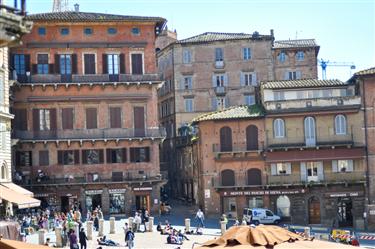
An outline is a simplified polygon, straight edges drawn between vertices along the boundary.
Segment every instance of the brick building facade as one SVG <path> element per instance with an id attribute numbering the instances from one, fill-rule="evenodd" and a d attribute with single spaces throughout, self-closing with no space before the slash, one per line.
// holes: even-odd
<path id="1" fill-rule="evenodd" d="M 259 89 L 259 81 L 310 78 L 317 78 L 317 56 L 319 48 L 314 39 L 275 41 L 273 30 L 267 35 L 262 35 L 257 32 L 252 34 L 238 33 L 219 33 L 209 32 L 181 40 L 177 40 L 177 34 L 164 29 L 157 41 L 156 45 L 160 50 L 157 54 L 159 71 L 165 81 L 164 85 L 159 91 L 159 118 L 162 126 L 166 127 L 167 137 L 163 144 L 161 161 L 164 170 L 169 172 L 169 176 L 175 176 L 181 172 L 176 167 L 182 159 L 175 156 L 182 154 L 177 152 L 177 144 L 180 136 L 185 136 L 190 128 L 186 127 L 194 118 L 200 115 L 232 106 L 241 105 L 252 105 L 260 102 Z M 174 177 L 169 177 L 170 186 L 182 186 L 170 188 L 172 195 L 192 200 L 193 196 L 182 190 L 185 184 L 190 185 L 193 179 L 186 179 L 186 182 L 179 181 Z M 182 149 L 179 145 L 178 152 Z"/>
<path id="2" fill-rule="evenodd" d="M 13 126 L 13 138 L 19 140 L 14 152 L 15 171 L 23 177 L 20 183 L 33 190 L 42 201 L 42 207 L 49 206 L 57 210 L 65 211 L 77 205 L 84 211 L 93 209 L 97 206 L 102 206 L 104 214 L 128 214 L 137 209 L 158 210 L 160 188 L 166 183 L 160 174 L 159 161 L 159 144 L 164 135 L 163 129 L 160 129 L 157 117 L 157 88 L 161 81 L 156 69 L 155 52 L 155 39 L 165 23 L 165 19 L 156 17 L 141 17 L 81 12 L 77 11 L 71 12 L 44 13 L 26 16 L 35 23 L 32 32 L 22 39 L 23 45 L 11 50 L 10 59 L 14 77 L 17 81 L 14 90 L 13 112 L 16 116 Z"/>

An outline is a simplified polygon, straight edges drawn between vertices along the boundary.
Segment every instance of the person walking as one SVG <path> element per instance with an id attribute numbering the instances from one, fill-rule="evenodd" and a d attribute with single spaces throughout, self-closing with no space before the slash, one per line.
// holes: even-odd
<path id="1" fill-rule="evenodd" d="M 79 247 L 77 243 L 77 237 L 75 233 L 74 229 L 70 231 L 69 239 L 70 245 L 70 249 L 79 249 Z"/>
<path id="2" fill-rule="evenodd" d="M 203 227 L 204 227 L 204 213 L 200 210 L 202 209 L 199 209 L 196 214 L 196 217 L 194 218 L 198 219 L 198 226 Z"/>
<path id="3" fill-rule="evenodd" d="M 85 233 L 84 228 L 81 228 L 79 234 L 79 242 L 81 246 L 81 249 L 85 248 L 86 249 L 87 249 L 87 241 L 88 239 Z"/>
<path id="4" fill-rule="evenodd" d="M 126 232 L 125 239 L 125 240 L 129 249 L 135 248 L 134 247 L 134 238 L 135 236 L 131 228 Z"/>

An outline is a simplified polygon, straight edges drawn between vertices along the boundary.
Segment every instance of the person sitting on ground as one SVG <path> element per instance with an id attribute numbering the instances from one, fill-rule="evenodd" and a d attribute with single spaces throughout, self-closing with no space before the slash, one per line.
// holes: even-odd
<path id="1" fill-rule="evenodd" d="M 189 240 L 187 236 L 180 231 L 182 230 L 179 230 L 177 234 L 179 238 L 180 236 L 181 240 L 182 242 L 183 240 L 184 239 Z"/>
<path id="2" fill-rule="evenodd" d="M 190 234 L 188 235 L 193 234 L 194 234 L 194 231 L 192 230 L 190 231 L 185 228 L 184 230 L 184 234 Z"/>
<path id="3" fill-rule="evenodd" d="M 182 240 L 180 240 L 176 233 L 172 231 L 172 232 L 167 238 L 167 243 L 170 244 L 176 244 L 180 245 L 182 244 Z"/>

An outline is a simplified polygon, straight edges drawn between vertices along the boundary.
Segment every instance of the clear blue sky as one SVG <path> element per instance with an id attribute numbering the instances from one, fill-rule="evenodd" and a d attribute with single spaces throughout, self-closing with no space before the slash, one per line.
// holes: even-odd
<path id="1" fill-rule="evenodd" d="M 261 34 L 269 34 L 270 29 L 274 29 L 276 40 L 303 38 L 315 38 L 321 48 L 318 57 L 326 60 L 340 62 L 354 62 L 357 68 L 353 72 L 375 66 L 375 0 L 296 0 L 214 0 L 84 0 L 69 0 L 70 9 L 76 3 L 80 4 L 80 11 L 110 13 L 127 15 L 158 16 L 166 18 L 169 29 L 176 29 L 180 40 L 185 38 L 209 31 L 216 32 L 238 32 L 251 33 L 258 30 Z M 27 9 L 30 13 L 51 12 L 53 0 L 27 0 Z M 327 78 L 337 78 L 343 80 L 348 80 L 351 71 L 349 67 L 338 67 L 328 66 L 327 71 Z"/>

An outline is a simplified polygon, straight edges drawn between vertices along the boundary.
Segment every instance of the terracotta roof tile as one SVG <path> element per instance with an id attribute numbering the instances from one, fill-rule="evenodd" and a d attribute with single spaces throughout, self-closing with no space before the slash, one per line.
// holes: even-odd
<path id="1" fill-rule="evenodd" d="M 354 74 L 356 76 L 366 75 L 375 74 L 375 67 L 373 67 L 371 68 L 359 71 Z"/>
<path id="2" fill-rule="evenodd" d="M 348 82 L 343 82 L 339 80 L 336 79 L 332 80 L 328 80 L 308 79 L 303 79 L 299 80 L 291 80 L 273 81 L 261 82 L 261 87 L 264 89 L 277 89 L 298 88 L 309 88 L 320 87 L 337 86 L 341 86 L 348 85 Z"/>
<path id="3" fill-rule="evenodd" d="M 271 39 L 271 36 L 267 35 L 261 35 L 258 33 L 249 34 L 243 33 L 225 33 L 211 32 L 207 32 L 202 34 L 201 34 L 188 38 L 181 40 L 180 40 L 176 43 L 200 43 L 218 41 L 234 40 L 249 39 L 256 39 L 267 38 Z"/>
<path id="4" fill-rule="evenodd" d="M 243 105 L 241 106 L 236 106 L 232 107 L 219 111 L 217 111 L 201 115 L 193 119 L 192 124 L 197 123 L 202 121 L 217 120 L 235 119 L 250 118 L 262 117 L 264 114 L 263 108 L 262 107 L 258 105 L 254 105 L 250 106 Z"/>
<path id="5" fill-rule="evenodd" d="M 275 41 L 274 44 L 274 48 L 290 48 L 307 47 L 318 47 L 317 43 L 316 43 L 315 39 L 298 39 L 296 40 L 283 40 Z"/>

